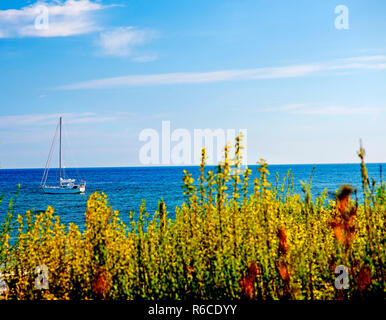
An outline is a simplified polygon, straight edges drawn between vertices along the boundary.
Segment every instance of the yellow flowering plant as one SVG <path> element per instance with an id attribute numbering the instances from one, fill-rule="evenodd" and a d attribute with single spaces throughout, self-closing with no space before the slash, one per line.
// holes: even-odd
<path id="1" fill-rule="evenodd" d="M 203 148 L 199 177 L 195 179 L 189 172 L 184 171 L 183 182 L 185 202 L 175 209 L 175 219 L 170 219 L 166 203 L 160 201 L 158 210 L 150 216 L 143 201 L 138 214 L 130 213 L 130 222 L 126 225 L 117 211 L 113 211 L 105 194 L 97 192 L 90 196 L 87 203 L 85 229 L 82 233 L 75 224 L 63 225 L 52 207 L 38 214 L 30 211 L 15 217 L 13 202 L 0 230 L 0 276 L 7 284 L 7 291 L 0 294 L 3 299 L 234 299 L 347 299 L 373 297 L 385 297 L 385 224 L 386 204 L 383 184 L 377 192 L 368 178 L 362 146 L 360 153 L 364 200 L 362 205 L 350 198 L 354 190 L 342 187 L 333 199 L 328 200 L 327 190 L 312 198 L 310 188 L 313 180 L 302 183 L 304 195 L 293 193 L 294 180 L 290 171 L 281 181 L 277 175 L 275 185 L 268 182 L 269 168 L 264 159 L 259 160 L 258 177 L 250 184 L 251 168 L 241 169 L 242 136 L 238 136 L 235 143 L 235 159 L 230 159 L 230 145 L 224 148 L 224 159 L 215 170 L 206 170 L 206 154 Z M 336 268 L 340 265 L 347 266 L 349 285 L 347 289 L 336 289 Z"/>

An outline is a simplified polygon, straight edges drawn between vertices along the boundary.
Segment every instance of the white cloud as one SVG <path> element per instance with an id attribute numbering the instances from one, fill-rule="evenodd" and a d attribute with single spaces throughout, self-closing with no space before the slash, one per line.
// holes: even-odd
<path id="1" fill-rule="evenodd" d="M 386 111 L 386 108 L 378 107 L 351 107 L 336 105 L 331 105 L 319 106 L 303 104 L 295 104 L 279 107 L 275 107 L 263 109 L 260 111 L 265 112 L 284 112 L 292 114 L 305 115 L 364 115 L 377 114 Z"/>
<path id="2" fill-rule="evenodd" d="M 0 38 L 44 37 L 65 37 L 90 33 L 100 31 L 98 37 L 97 43 L 103 55 L 123 57 L 130 57 L 133 61 L 140 62 L 147 62 L 156 60 L 158 56 L 154 53 L 149 53 L 137 52 L 136 48 L 145 44 L 152 40 L 156 35 L 155 31 L 136 28 L 134 27 L 118 27 L 107 30 L 98 25 L 97 17 L 95 13 L 103 9 L 118 5 L 111 5 L 107 6 L 103 5 L 98 0 L 54 0 L 48 1 L 40 0 L 32 4 L 19 9 L 0 10 Z"/>
<path id="3" fill-rule="evenodd" d="M 302 65 L 285 66 L 281 67 L 261 68 L 234 70 L 226 70 L 207 72 L 192 72 L 174 73 L 141 75 L 131 75 L 93 80 L 62 86 L 58 89 L 70 90 L 87 89 L 97 89 L 134 86 L 155 85 L 186 84 L 209 83 L 231 81 L 241 81 L 263 79 L 274 79 L 303 77 L 320 73 L 341 70 L 352 72 L 358 70 L 386 70 L 386 63 L 379 63 L 379 60 L 373 60 L 369 59 L 358 64 L 350 61 L 343 61 L 331 63 L 325 63 Z"/>
<path id="4" fill-rule="evenodd" d="M 0 10 L 0 38 L 31 37 L 60 37 L 90 33 L 101 29 L 96 25 L 96 20 L 93 13 L 106 7 L 90 0 L 59 0 L 52 2 L 39 1 L 31 5 L 18 9 Z M 35 21 L 38 21 L 38 26 L 43 21 L 46 23 L 43 28 L 35 27 Z"/>
<path id="5" fill-rule="evenodd" d="M 93 113 L 88 112 L 78 114 L 74 113 L 52 114 L 30 114 L 7 116 L 0 116 L 0 128 L 12 128 L 32 126 L 43 126 L 52 125 L 57 123 L 60 116 L 61 116 L 65 119 L 66 123 L 80 124 L 93 123 L 100 123 L 102 122 L 118 120 L 120 118 L 117 116 L 99 116 Z"/>
<path id="6" fill-rule="evenodd" d="M 318 66 L 308 65 L 301 65 L 299 66 L 293 66 L 274 68 L 262 68 L 239 70 L 229 70 L 209 72 L 199 73 L 175 73 L 144 75 L 133 75 L 95 80 L 88 81 L 60 87 L 60 89 L 65 89 L 69 90 L 78 89 L 90 89 L 118 87 L 145 85 L 185 84 L 194 83 L 210 83 L 224 81 L 249 80 L 257 79 L 280 78 L 296 77 L 308 75 L 319 70 Z"/>
<path id="7" fill-rule="evenodd" d="M 382 55 L 378 55 L 376 56 L 369 56 L 355 57 L 343 59 L 345 61 L 352 61 L 361 62 L 366 61 L 364 62 L 373 61 L 386 61 L 386 56 Z"/>
<path id="8" fill-rule="evenodd" d="M 137 56 L 134 50 L 136 46 L 140 46 L 145 44 L 151 40 L 155 37 L 155 32 L 151 30 L 144 30 L 136 28 L 130 26 L 128 27 L 119 27 L 109 30 L 100 33 L 99 39 L 97 42 L 101 49 L 103 54 L 113 56 L 127 57 L 128 56 L 144 61 L 145 60 L 149 61 L 149 58 L 154 60 L 155 56 Z"/>
<path id="9" fill-rule="evenodd" d="M 287 111 L 293 111 L 301 108 L 307 105 L 305 104 L 289 104 L 291 105 L 287 105 L 278 107 L 273 107 L 267 108 L 260 110 L 263 112 L 270 112 Z"/>
<path id="10" fill-rule="evenodd" d="M 385 108 L 371 107 L 360 107 L 334 106 L 323 106 L 325 107 L 307 108 L 300 109 L 295 111 L 292 113 L 307 115 L 362 115 L 377 114 L 386 110 Z"/>

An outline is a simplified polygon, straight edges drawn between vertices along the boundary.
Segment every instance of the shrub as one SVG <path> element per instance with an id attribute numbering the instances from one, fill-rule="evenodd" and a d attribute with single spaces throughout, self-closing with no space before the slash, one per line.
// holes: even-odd
<path id="1" fill-rule="evenodd" d="M 195 180 L 187 171 L 183 176 L 183 187 L 186 201 L 177 208 L 175 220 L 169 219 L 166 205 L 160 201 L 159 208 L 150 218 L 144 203 L 140 207 L 138 219 L 131 211 L 129 224 L 125 226 L 120 217 L 120 213 L 111 209 L 105 194 L 96 192 L 89 197 L 86 210 L 86 229 L 82 234 L 76 225 L 63 226 L 51 207 L 44 212 L 34 214 L 29 211 L 13 220 L 13 209 L 8 215 L 0 231 L 1 272 L 8 285 L 6 299 L 268 299 L 347 299 L 385 296 L 385 213 L 384 188 L 374 192 L 367 176 L 363 148 L 360 153 L 365 201 L 361 204 L 349 198 L 355 190 L 345 186 L 337 193 L 335 200 L 327 200 L 327 190 L 314 199 L 310 195 L 311 181 L 303 184 L 304 196 L 292 192 L 293 181 L 289 172 L 281 184 L 273 187 L 267 182 L 268 164 L 261 158 L 258 178 L 254 180 L 250 190 L 249 177 L 252 171 L 247 168 L 241 174 L 240 163 L 241 136 L 237 138 L 235 147 L 236 159 L 229 159 L 229 146 L 226 146 L 224 160 L 215 171 L 207 171 L 205 167 L 205 151 L 203 149 L 200 176 Z M 339 265 L 347 266 L 349 274 L 349 289 L 335 290 L 335 268 Z M 37 265 L 48 268 L 48 289 L 37 289 L 36 284 L 41 284 L 45 275 L 35 274 Z M 16 240 L 10 244 L 13 223 L 15 227 Z"/>

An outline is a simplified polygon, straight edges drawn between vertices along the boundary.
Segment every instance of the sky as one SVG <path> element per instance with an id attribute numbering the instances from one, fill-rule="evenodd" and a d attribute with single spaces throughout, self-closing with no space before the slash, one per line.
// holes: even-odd
<path id="1" fill-rule="evenodd" d="M 139 139 L 141 132 L 150 129 L 162 136 L 162 121 L 170 121 L 171 131 L 181 129 L 193 133 L 195 129 L 247 129 L 247 163 L 254 164 L 262 157 L 272 164 L 331 163 L 358 163 L 359 138 L 363 140 L 368 162 L 386 162 L 386 2 L 382 0 L 322 0 L 318 1 L 240 0 L 236 1 L 168 0 L 95 1 L 89 0 L 36 1 L 2 0 L 0 4 L 0 167 L 5 168 L 41 168 L 45 165 L 59 116 L 63 118 L 68 151 L 67 166 L 91 167 L 100 166 L 142 166 L 139 155 L 146 142 Z M 342 5 L 348 10 L 335 12 L 336 7 Z M 171 142 L 171 148 L 179 142 Z"/>

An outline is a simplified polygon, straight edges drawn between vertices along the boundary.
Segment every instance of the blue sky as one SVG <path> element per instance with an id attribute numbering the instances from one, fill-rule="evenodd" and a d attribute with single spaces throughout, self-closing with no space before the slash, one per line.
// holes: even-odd
<path id="1" fill-rule="evenodd" d="M 363 138 L 368 162 L 386 162 L 386 2 L 382 0 L 360 1 L 267 1 L 200 1 L 163 0 L 109 1 L 74 0 L 36 1 L 2 0 L 0 4 L 0 165 L 4 168 L 44 167 L 58 116 L 63 115 L 74 160 L 69 160 L 69 166 L 124 166 L 139 165 L 138 154 L 143 143 L 137 137 L 144 128 L 161 129 L 161 120 L 170 120 L 172 129 L 223 128 L 248 129 L 248 163 L 254 163 L 263 156 L 270 163 L 338 163 L 357 162 L 358 139 Z M 335 8 L 338 4 L 348 7 L 349 30 L 335 29 Z M 48 8 L 49 27 L 37 30 L 34 23 L 40 13 L 39 4 Z"/>

